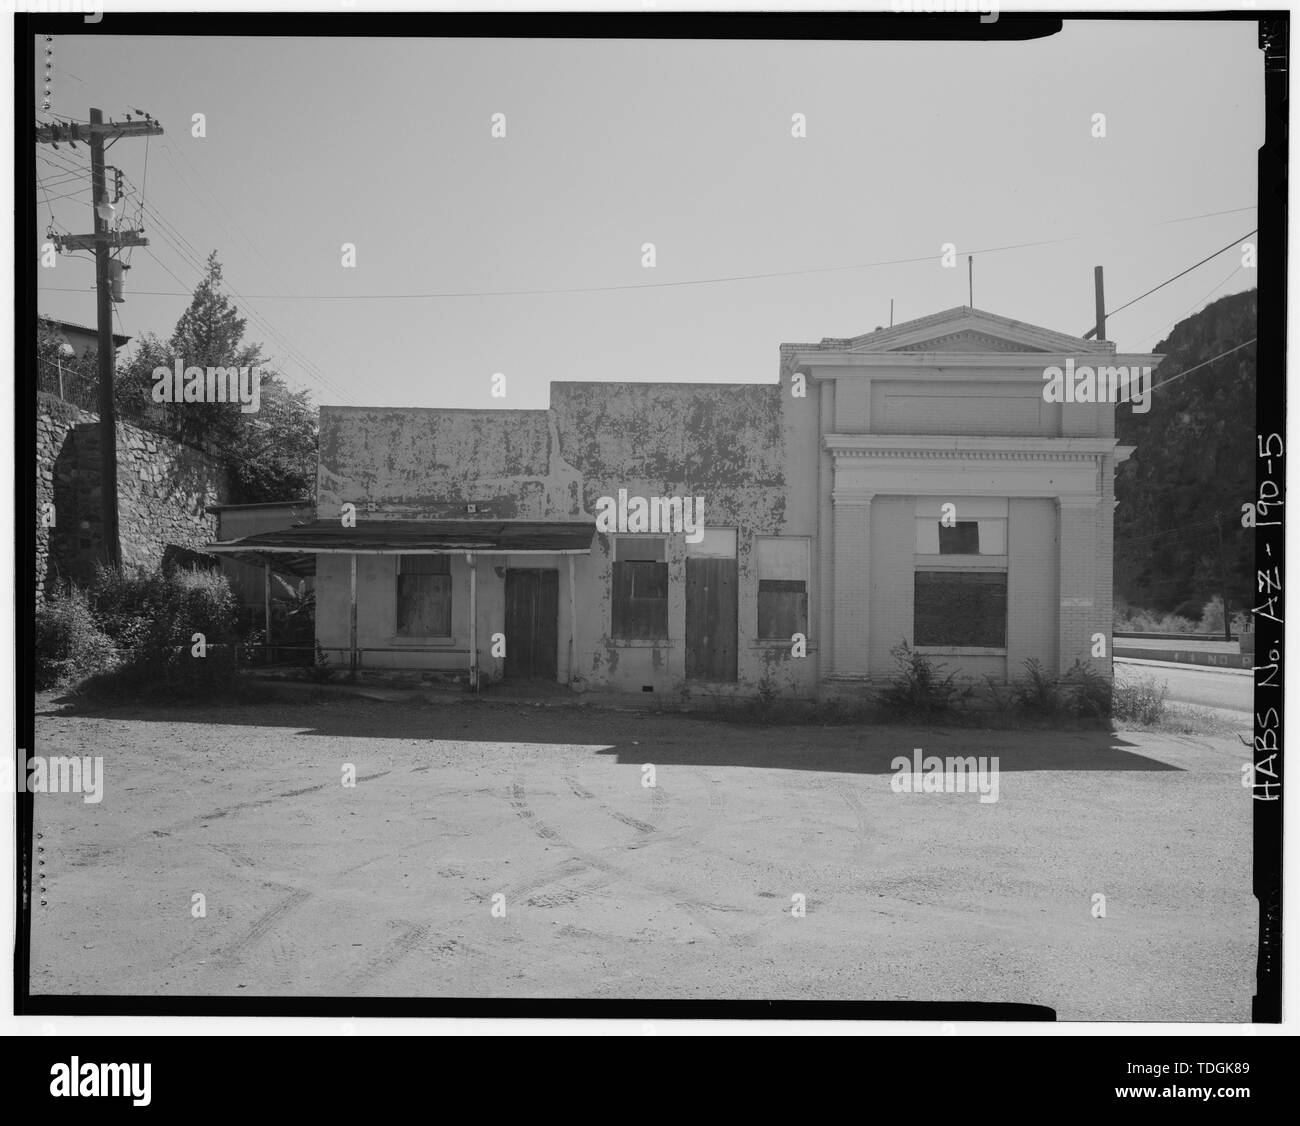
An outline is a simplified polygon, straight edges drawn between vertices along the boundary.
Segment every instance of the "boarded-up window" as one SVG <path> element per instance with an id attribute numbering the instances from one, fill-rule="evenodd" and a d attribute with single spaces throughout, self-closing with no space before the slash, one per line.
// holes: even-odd
<path id="1" fill-rule="evenodd" d="M 422 637 L 450 637 L 452 592 L 449 555 L 403 555 L 399 557 L 397 581 L 397 636 Z"/>
<path id="2" fill-rule="evenodd" d="M 952 527 L 940 523 L 938 538 L 940 554 L 980 554 L 980 525 L 978 521 L 959 521 Z"/>
<path id="3" fill-rule="evenodd" d="M 918 646 L 1004 648 L 1006 640 L 1007 600 L 1007 572 L 941 571 L 917 571 L 915 575 L 914 643 Z"/>
<path id="4" fill-rule="evenodd" d="M 808 634 L 808 541 L 803 538 L 759 537 L 756 542 L 759 580 L 758 597 L 758 638 L 763 639 L 779 639 L 787 641 L 796 633 Z"/>
<path id="5" fill-rule="evenodd" d="M 665 560 L 665 546 L 662 537 L 619 537 L 615 541 L 615 560 L 613 564 L 611 630 L 614 640 L 659 640 L 668 638 L 668 566 Z"/>

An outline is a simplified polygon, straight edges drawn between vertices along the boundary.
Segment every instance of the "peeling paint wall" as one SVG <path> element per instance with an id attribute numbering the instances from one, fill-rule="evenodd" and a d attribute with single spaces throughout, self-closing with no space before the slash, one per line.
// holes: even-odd
<path id="1" fill-rule="evenodd" d="M 357 504 L 358 521 L 426 518 L 593 519 L 599 498 L 627 489 L 629 496 L 703 497 L 706 527 L 737 529 L 738 599 L 738 685 L 695 685 L 703 691 L 745 691 L 767 682 L 812 691 L 817 679 L 815 551 L 810 584 L 810 644 L 807 658 L 790 658 L 788 646 L 757 641 L 756 535 L 817 536 L 817 400 L 795 399 L 780 385 L 565 383 L 552 385 L 551 407 L 544 411 L 490 411 L 324 407 L 321 412 L 318 506 L 321 519 L 336 517 L 343 502 Z M 576 601 L 571 668 L 568 561 L 562 556 L 478 557 L 478 647 L 485 672 L 499 675 L 501 662 L 489 658 L 491 634 L 503 629 L 505 566 L 552 567 L 559 570 L 559 678 L 595 687 L 681 691 L 685 680 L 686 543 L 680 534 L 669 537 L 666 555 L 669 571 L 668 640 L 622 641 L 611 639 L 612 544 L 606 536 L 594 536 L 592 553 L 574 558 Z M 358 644 L 364 648 L 402 648 L 395 638 L 396 560 L 362 556 L 358 568 Z M 346 556 L 321 557 L 318 573 L 318 636 L 324 648 L 348 646 L 349 565 Z M 454 637 L 446 649 L 468 649 L 468 563 L 459 555 L 452 560 Z M 387 654 L 389 667 L 464 668 L 466 654 Z"/>

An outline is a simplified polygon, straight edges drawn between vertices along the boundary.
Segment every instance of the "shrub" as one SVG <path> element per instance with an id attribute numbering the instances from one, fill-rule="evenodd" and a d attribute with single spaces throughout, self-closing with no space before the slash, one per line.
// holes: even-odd
<path id="1" fill-rule="evenodd" d="M 1037 659 L 1031 658 L 1024 662 L 1026 676 L 1010 681 L 1012 705 L 1015 710 L 1025 713 L 1047 716 L 1054 716 L 1064 710 L 1064 701 L 1059 681 L 1055 675 L 1047 672 Z"/>
<path id="2" fill-rule="evenodd" d="M 132 575 L 103 569 L 96 581 L 96 600 L 102 620 L 121 639 L 130 639 L 131 645 L 121 665 L 89 687 L 92 692 L 130 696 L 142 695 L 202 698 L 218 695 L 232 686 L 237 672 L 236 600 L 225 577 L 219 572 L 178 570 Z M 194 634 L 203 634 L 204 656 L 195 655 Z"/>
<path id="3" fill-rule="evenodd" d="M 144 643 L 149 622 L 167 599 L 166 583 L 162 573 L 109 567 L 99 563 L 90 590 L 90 601 L 100 628 L 122 649 L 134 649 Z"/>
<path id="4" fill-rule="evenodd" d="M 970 695 L 970 689 L 959 690 L 954 683 L 955 674 L 941 675 L 946 665 L 936 665 L 925 656 L 912 649 L 905 639 L 890 650 L 898 669 L 890 684 L 874 693 L 879 704 L 888 714 L 912 718 L 933 718 L 953 711 L 960 700 Z"/>
<path id="5" fill-rule="evenodd" d="M 1193 633 L 1200 632 L 1200 626 L 1189 617 L 1131 607 L 1116 610 L 1114 617 L 1114 628 L 1121 632 L 1178 633 Z"/>
<path id="6" fill-rule="evenodd" d="M 35 683 L 38 690 L 69 686 L 114 666 L 115 656 L 112 639 L 98 628 L 85 592 L 72 588 L 37 606 L 35 622 Z"/>
<path id="7" fill-rule="evenodd" d="M 1066 707 L 1071 714 L 1085 718 L 1106 719 L 1111 715 L 1113 690 L 1112 682 L 1089 665 L 1077 659 L 1061 680 L 1061 685 L 1066 694 Z"/>
<path id="8" fill-rule="evenodd" d="M 1216 595 L 1205 603 L 1201 613 L 1200 632 L 1221 634 L 1223 630 L 1224 618 L 1222 597 Z M 1231 617 L 1231 632 L 1239 636 L 1253 631 L 1253 624 L 1249 613 L 1241 611 L 1234 611 Z"/>
<path id="9" fill-rule="evenodd" d="M 1015 699 L 1013 685 L 1001 682 L 994 676 L 986 673 L 983 678 L 985 687 L 985 696 L 990 712 L 1003 722 L 1009 718 L 1015 707 Z"/>
<path id="10" fill-rule="evenodd" d="M 335 670 L 330 664 L 329 658 L 317 639 L 315 643 L 315 663 L 308 670 L 308 677 L 318 683 L 327 683 L 333 678 Z"/>
<path id="11" fill-rule="evenodd" d="M 1116 680 L 1112 695 L 1112 715 L 1115 720 L 1150 726 L 1164 720 L 1166 710 L 1167 686 L 1150 677 Z"/>

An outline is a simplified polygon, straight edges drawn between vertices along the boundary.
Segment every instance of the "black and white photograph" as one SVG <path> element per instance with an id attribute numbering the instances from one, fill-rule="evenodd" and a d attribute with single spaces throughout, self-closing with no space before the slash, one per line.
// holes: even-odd
<path id="1" fill-rule="evenodd" d="M 16 1011 L 35 1020 L 96 1016 L 692 1017 L 926 1021 L 939 1036 L 966 1022 L 1248 1027 L 1281 1021 L 1281 849 L 1288 12 L 1014 12 L 986 4 L 878 4 L 871 12 L 669 12 L 642 3 L 583 13 L 365 11 L 146 12 L 51 4 L 19 12 L 16 25 L 15 597 Z M 1211 1099 L 1249 1098 L 1249 1075 L 1227 1072 L 1129 1076 Z M 76 1060 L 49 1092 L 79 1094 Z"/>

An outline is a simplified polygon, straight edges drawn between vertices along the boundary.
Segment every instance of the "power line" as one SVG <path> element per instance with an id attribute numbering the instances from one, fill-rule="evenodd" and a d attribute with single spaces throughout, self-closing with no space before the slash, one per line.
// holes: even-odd
<path id="1" fill-rule="evenodd" d="M 256 327 L 269 338 L 273 346 L 278 346 L 284 351 L 288 359 L 298 364 L 324 388 L 334 393 L 347 402 L 357 405 L 355 400 L 339 387 L 304 356 L 232 286 L 226 286 L 234 296 L 242 302 L 241 307 Z M 198 259 L 198 252 L 191 247 L 192 253 L 188 254 L 174 243 L 167 233 L 171 225 L 153 210 L 152 217 L 158 224 L 157 228 L 163 241 L 184 264 L 194 271 L 200 280 L 205 276 L 206 268 Z M 189 245 L 183 235 L 173 231 L 177 238 Z M 173 279 L 184 285 L 172 272 L 168 270 Z M 153 254 L 155 261 L 161 261 L 157 255 Z M 193 287 L 187 293 L 192 295 Z"/>
<path id="2" fill-rule="evenodd" d="M 329 377 L 251 304 L 246 296 L 227 283 L 226 288 L 243 303 L 243 308 L 256 327 L 282 349 L 288 359 L 296 363 L 324 389 L 333 393 L 346 402 L 357 405 L 356 401 Z M 207 271 L 201 253 L 170 220 L 163 216 L 156 204 L 146 204 L 141 198 L 141 210 L 159 225 L 164 241 L 168 242 L 172 250 L 195 271 L 201 280 Z M 186 247 L 192 260 L 188 262 L 180 247 L 168 241 L 167 235 L 169 231 L 174 239 Z M 184 184 L 199 204 L 204 205 L 193 188 L 176 169 Z M 175 169 L 167 153 L 170 146 L 164 145 L 162 152 Z M 228 238 L 234 238 L 230 231 L 218 221 Z M 148 295 L 150 291 L 136 291 Z"/>
<path id="3" fill-rule="evenodd" d="M 458 291 L 423 293 L 356 294 L 259 294 L 245 295 L 245 299 L 270 300 L 387 300 L 432 299 L 559 295 L 673 288 L 779 278 L 920 263 L 933 261 L 936 255 L 932 252 L 925 255 L 864 263 L 650 283 L 632 283 L 616 285 L 487 291 Z M 1090 236 L 1077 235 L 973 250 L 964 253 L 984 255 L 1006 251 L 1055 245 L 1078 240 Z M 1164 221 L 1153 225 L 1162 225 L 1219 215 L 1224 211 Z M 181 294 L 151 292 L 146 295 L 177 296 Z M 1125 308 L 1149 294 L 1152 290 L 1119 308 Z"/>
<path id="4" fill-rule="evenodd" d="M 288 359 L 299 364 L 323 386 L 346 401 L 357 405 L 354 400 L 322 373 L 312 371 L 313 365 L 292 346 L 281 333 L 244 300 L 241 294 L 232 287 L 226 286 L 235 297 L 244 302 L 242 308 L 255 325 L 271 340 L 273 346 L 279 346 L 285 353 Z M 145 211 L 158 223 L 156 228 L 162 240 L 185 266 L 194 271 L 200 280 L 205 276 L 206 268 L 198 259 L 198 251 L 188 253 L 174 242 L 168 234 L 171 225 L 151 207 Z M 150 254 L 179 285 L 186 285 L 162 261 L 157 254 Z M 188 241 L 178 232 L 173 232 L 179 240 L 189 246 Z M 192 296 L 193 286 L 187 292 Z"/>
<path id="5" fill-rule="evenodd" d="M 1107 319 L 1185 275 L 1223 253 L 1239 245 L 1242 240 L 1257 232 L 1257 227 L 1191 266 L 1135 298 L 1113 310 L 1109 311 L 1105 314 Z"/>
<path id="6" fill-rule="evenodd" d="M 1243 269 L 1242 265 L 1238 265 L 1214 287 L 1191 305 L 1181 314 L 1165 324 L 1162 328 L 1147 336 L 1144 341 L 1144 345 L 1149 342 L 1154 343 L 1170 328 L 1183 320 L 1194 311 L 1202 307 L 1208 299 L 1216 293 Z"/>
<path id="7" fill-rule="evenodd" d="M 1210 359 L 1182 371 L 1178 372 L 1151 387 L 1153 391 L 1164 387 L 1178 379 L 1202 368 L 1255 343 L 1258 338 L 1252 337 L 1251 339 L 1236 346 Z"/>
<path id="8" fill-rule="evenodd" d="M 1214 526 L 1222 521 L 1212 520 L 1204 520 L 1182 524 L 1178 528 L 1168 529 L 1164 531 L 1136 536 L 1121 536 L 1117 533 L 1115 539 L 1116 546 L 1141 543 L 1171 535 L 1181 535 L 1198 528 Z"/>

